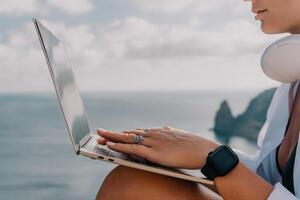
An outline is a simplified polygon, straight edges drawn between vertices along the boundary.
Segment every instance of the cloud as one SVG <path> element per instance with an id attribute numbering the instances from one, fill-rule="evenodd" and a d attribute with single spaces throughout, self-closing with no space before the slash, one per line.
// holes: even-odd
<path id="1" fill-rule="evenodd" d="M 79 70 L 83 70 L 87 69 L 83 66 L 88 66 L 92 69 L 94 66 L 98 66 L 101 62 L 101 56 L 105 50 L 101 49 L 99 46 L 95 45 L 101 38 L 96 37 L 95 33 L 93 33 L 90 26 L 83 24 L 72 26 L 68 26 L 61 22 L 47 21 L 42 22 L 62 41 L 65 46 L 74 63 L 76 63 L 75 67 L 79 68 Z"/>
<path id="2" fill-rule="evenodd" d="M 4 35 L 4 42 L 0 43 L 0 69 L 2 72 L 0 75 L 1 84 L 0 88 L 0 92 L 30 91 L 40 91 L 45 90 L 45 88 L 49 87 L 49 81 L 47 84 L 47 78 L 40 75 L 46 72 L 46 68 L 40 68 L 45 65 L 45 60 L 43 57 L 41 49 L 38 45 L 38 41 L 36 35 L 33 24 L 31 23 L 26 23 L 21 27 L 15 30 L 11 30 L 7 31 Z"/>
<path id="3" fill-rule="evenodd" d="M 31 21 L 18 28 L 4 32 L 3 41 L 5 42 L 0 43 L 0 69 L 2 72 L 0 75 L 0 92 L 11 92 L 20 91 L 24 92 L 45 91 L 53 91 L 47 66 L 34 26 Z M 72 61 L 75 72 L 81 74 L 86 74 L 86 71 L 91 72 L 96 65 L 98 67 L 101 62 L 101 50 L 93 47 L 92 45 L 95 39 L 95 36 L 88 25 L 81 24 L 72 26 L 68 26 L 61 22 L 49 21 L 42 21 L 64 44 Z M 90 77 L 94 81 L 96 77 L 94 75 Z M 90 84 L 87 88 L 91 88 Z"/>
<path id="4" fill-rule="evenodd" d="M 136 6 L 141 9 L 146 10 L 156 10 L 168 12 L 173 12 L 180 11 L 190 6 L 196 2 L 196 0 L 181 0 L 177 1 L 167 0 L 162 0 L 158 1 L 156 0 L 152 1 L 144 0 L 131 0 L 132 4 Z"/>
<path id="5" fill-rule="evenodd" d="M 155 89 L 164 90 L 207 90 L 225 88 L 243 89 L 248 88 L 262 88 L 275 84 L 263 75 L 259 66 L 260 53 L 273 38 L 268 38 L 259 31 L 255 24 L 243 19 L 229 21 L 221 25 L 216 29 L 207 29 L 205 23 L 194 22 L 185 24 L 167 23 L 156 23 L 147 19 L 132 16 L 122 19 L 112 21 L 95 29 L 86 24 L 67 25 L 60 21 L 51 21 L 47 20 L 41 21 L 63 41 L 73 63 L 76 76 L 79 80 L 79 86 L 82 91 L 117 90 L 151 90 Z M 53 88 L 43 55 L 31 21 L 18 28 L 4 32 L 3 41 L 0 45 L 0 91 L 47 91 Z"/>
<path id="6" fill-rule="evenodd" d="M 49 4 L 70 14 L 80 14 L 90 12 L 93 8 L 93 6 L 90 0 L 47 0 Z"/>
<path id="7" fill-rule="evenodd" d="M 138 8 L 139 9 L 149 11 L 156 11 L 169 13 L 184 12 L 182 11 L 188 12 L 205 13 L 212 12 L 216 12 L 222 8 L 224 8 L 227 10 L 231 9 L 229 11 L 236 10 L 232 7 L 236 7 L 243 2 L 238 2 L 235 0 L 221 0 L 223 1 L 217 0 L 155 0 L 151 1 L 147 0 L 130 0 L 131 4 Z"/>
<path id="8" fill-rule="evenodd" d="M 244 20 L 236 20 L 230 21 L 220 26 L 218 30 L 207 30 L 204 25 L 194 27 L 194 26 L 167 24 L 156 24 L 152 23 L 147 20 L 135 17 L 130 17 L 123 20 L 118 20 L 111 23 L 107 26 L 100 29 L 98 36 L 99 40 L 98 44 L 106 50 L 107 55 L 116 57 L 116 58 L 139 59 L 189 59 L 192 57 L 197 57 L 236 56 L 240 56 L 256 52 L 269 41 L 266 36 L 261 33 L 254 24 Z"/>
<path id="9" fill-rule="evenodd" d="M 43 23 L 61 39 L 67 45 L 71 47 L 74 51 L 83 50 L 91 45 L 95 39 L 95 37 L 90 28 L 88 25 L 81 24 L 73 26 L 67 26 L 62 22 L 43 21 Z"/>
<path id="10" fill-rule="evenodd" d="M 55 12 L 59 10 L 64 13 L 74 15 L 84 14 L 89 12 L 93 10 L 93 5 L 90 0 L 1 0 L 0 3 L 0 14 L 5 15 L 15 16 L 26 15 L 35 15 L 33 14 L 45 16 L 43 15 L 48 15 Z"/>
<path id="11" fill-rule="evenodd" d="M 15 15 L 30 14 L 38 12 L 38 0 L 1 0 L 0 3 L 0 14 L 4 14 L 9 15 L 7 14 Z"/>

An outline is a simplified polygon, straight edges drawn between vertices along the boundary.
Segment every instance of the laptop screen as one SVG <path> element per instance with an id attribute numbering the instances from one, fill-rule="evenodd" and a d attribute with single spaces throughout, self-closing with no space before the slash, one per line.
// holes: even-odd
<path id="1" fill-rule="evenodd" d="M 40 32 L 42 48 L 45 50 L 46 58 L 48 62 L 50 72 L 59 100 L 65 119 L 73 144 L 78 145 L 82 138 L 91 132 L 90 131 L 88 120 L 85 111 L 82 100 L 79 93 L 74 75 L 71 64 L 68 58 L 64 48 L 61 42 L 46 28 L 38 21 L 35 22 L 38 27 L 38 31 Z"/>

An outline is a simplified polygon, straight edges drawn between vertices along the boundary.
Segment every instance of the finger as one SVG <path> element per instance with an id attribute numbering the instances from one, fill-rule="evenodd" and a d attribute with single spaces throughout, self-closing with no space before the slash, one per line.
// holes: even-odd
<path id="1" fill-rule="evenodd" d="M 147 137 L 147 133 L 145 131 L 141 130 L 140 130 L 134 129 L 136 130 L 127 130 L 122 132 L 122 133 L 131 134 L 141 135 L 142 136 Z"/>
<path id="2" fill-rule="evenodd" d="M 151 128 L 144 129 L 148 132 L 150 132 L 162 130 L 162 128 L 160 127 L 153 127 Z"/>
<path id="3" fill-rule="evenodd" d="M 97 142 L 102 145 L 105 145 L 107 142 L 112 141 L 105 138 L 100 137 L 100 138 L 97 139 Z"/>
<path id="4" fill-rule="evenodd" d="M 100 144 L 105 145 L 106 143 L 107 141 L 108 143 L 108 140 L 102 137 L 101 137 L 97 139 L 97 142 Z M 99 136 L 99 132 L 98 131 L 106 131 L 104 129 L 100 128 L 97 130 L 97 133 Z"/>
<path id="5" fill-rule="evenodd" d="M 137 128 L 133 130 L 127 130 L 123 132 L 130 132 L 136 130 L 140 131 L 147 132 L 158 130 L 162 130 L 163 129 L 158 127 L 155 127 L 151 128 Z"/>
<path id="6" fill-rule="evenodd" d="M 148 146 L 152 147 L 156 145 L 158 140 L 160 139 L 160 133 L 163 131 L 158 131 L 156 130 L 148 132 L 144 133 L 146 132 L 137 131 L 133 130 L 132 132 L 131 130 L 131 134 L 138 135 L 142 135 L 144 138 L 144 143 L 142 144 L 146 144 L 147 142 L 147 146 Z"/>
<path id="7" fill-rule="evenodd" d="M 135 129 L 121 131 L 124 133 L 130 133 L 134 131 L 140 131 L 144 133 L 147 132 L 149 132 L 149 129 L 141 128 L 137 128 Z M 142 133 L 141 132 L 141 134 L 142 134 Z"/>
<path id="8" fill-rule="evenodd" d="M 104 138 L 98 138 L 97 141 L 98 143 L 103 145 L 106 144 L 107 140 Z"/>
<path id="9" fill-rule="evenodd" d="M 150 157 L 151 149 L 151 148 L 142 145 L 134 144 L 126 144 L 110 142 L 107 142 L 108 149 L 109 148 L 113 150 L 121 152 L 138 156 L 146 159 Z"/>
<path id="10" fill-rule="evenodd" d="M 148 134 L 150 133 L 146 133 L 143 131 L 134 130 L 130 131 L 123 131 L 122 133 L 126 134 L 135 135 L 139 135 L 144 137 L 144 139 L 142 143 L 142 145 L 149 146 L 147 147 L 152 147 L 156 145 L 156 141 L 155 140 L 152 136 L 152 133 Z M 131 140 L 133 141 L 127 143 L 131 144 L 134 144 L 134 139 L 132 138 Z"/>
<path id="11" fill-rule="evenodd" d="M 137 128 L 134 130 L 138 130 L 143 131 L 146 129 L 142 128 Z"/>
<path id="12" fill-rule="evenodd" d="M 98 135 L 107 140 L 111 140 L 117 142 L 124 142 L 129 141 L 127 140 L 131 138 L 128 138 L 128 135 L 123 134 L 116 132 L 111 131 L 107 131 L 103 129 L 98 129 L 97 132 Z"/>
<path id="13" fill-rule="evenodd" d="M 189 133 L 189 132 L 182 129 L 173 129 L 173 131 L 178 132 L 187 133 L 185 134 Z"/>
<path id="14" fill-rule="evenodd" d="M 100 129 L 97 131 L 100 136 L 106 140 L 101 139 L 97 140 L 99 144 L 105 144 L 109 141 L 112 141 L 122 143 L 132 144 L 135 142 L 134 137 L 138 134 L 128 133 L 121 133 L 109 131 L 106 131 L 102 129 Z M 151 140 L 147 139 L 149 138 L 144 137 L 143 139 L 142 145 L 149 146 L 151 146 L 152 145 Z"/>

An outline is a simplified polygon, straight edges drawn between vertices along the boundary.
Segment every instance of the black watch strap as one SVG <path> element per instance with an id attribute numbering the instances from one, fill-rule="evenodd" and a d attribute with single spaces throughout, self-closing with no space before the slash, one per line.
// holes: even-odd
<path id="1" fill-rule="evenodd" d="M 226 145 L 221 145 L 218 147 L 213 151 L 208 154 L 206 163 L 202 169 L 201 168 L 201 172 L 210 180 L 214 180 L 216 177 L 223 176 L 224 176 L 237 166 L 239 162 L 239 158 L 238 157 L 230 147 Z"/>
<path id="2" fill-rule="evenodd" d="M 209 180 L 213 180 L 220 175 L 218 173 L 211 165 L 207 164 L 201 169 L 201 171 Z"/>

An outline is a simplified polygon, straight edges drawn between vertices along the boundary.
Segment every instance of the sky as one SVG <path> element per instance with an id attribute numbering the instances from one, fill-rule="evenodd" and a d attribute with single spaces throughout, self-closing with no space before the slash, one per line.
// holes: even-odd
<path id="1" fill-rule="evenodd" d="M 121 91 L 145 91 L 149 90 L 170 91 L 180 91 L 243 90 L 261 90 L 280 85 L 265 76 L 260 68 L 260 58 L 267 46 L 285 35 L 266 35 L 260 30 L 260 21 L 255 21 L 254 16 L 251 12 L 251 3 L 239 0 L 102 0 L 0 0 L 0 93 L 48 92 L 53 91 L 53 87 L 44 56 L 39 43 L 32 21 L 32 17 L 37 17 L 62 41 L 72 62 L 79 87 L 82 92 Z"/>

